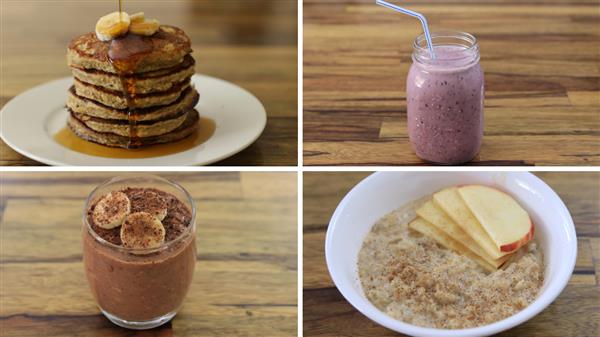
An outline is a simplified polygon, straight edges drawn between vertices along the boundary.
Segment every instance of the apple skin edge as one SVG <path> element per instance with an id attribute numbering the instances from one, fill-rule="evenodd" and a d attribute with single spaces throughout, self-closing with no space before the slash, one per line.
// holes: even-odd
<path id="1" fill-rule="evenodd" d="M 512 252 L 524 245 L 532 239 L 534 235 L 535 229 L 534 223 L 530 220 L 531 225 L 531 229 L 527 235 L 522 239 L 516 242 L 509 244 L 500 246 L 500 250 L 502 252 Z"/>
<path id="2" fill-rule="evenodd" d="M 530 218 L 531 229 L 527 235 L 520 240 L 509 244 L 503 245 L 499 247 L 501 252 L 506 253 L 514 252 L 515 251 L 527 243 L 533 238 L 535 230 L 535 226 L 532 220 Z M 480 185 L 495 189 L 502 193 L 506 194 L 512 198 L 512 196 L 498 187 L 492 185 L 480 184 Z M 454 187 L 459 188 L 472 185 L 477 185 L 475 184 L 459 184 Z"/>

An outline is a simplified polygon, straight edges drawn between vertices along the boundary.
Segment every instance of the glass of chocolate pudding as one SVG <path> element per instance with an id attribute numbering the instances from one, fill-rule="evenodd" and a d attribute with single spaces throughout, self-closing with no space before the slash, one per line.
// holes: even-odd
<path id="1" fill-rule="evenodd" d="M 129 329 L 148 329 L 164 324 L 174 317 L 182 304 L 192 280 L 196 258 L 195 235 L 195 205 L 189 193 L 176 183 L 156 176 L 116 177 L 105 182 L 92 191 L 85 204 L 83 220 L 83 253 L 85 272 L 93 295 L 102 313 L 115 324 Z"/>

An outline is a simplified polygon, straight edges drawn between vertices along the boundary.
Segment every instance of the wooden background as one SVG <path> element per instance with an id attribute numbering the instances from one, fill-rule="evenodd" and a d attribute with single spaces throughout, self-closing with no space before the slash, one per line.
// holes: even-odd
<path id="1" fill-rule="evenodd" d="M 450 29 L 470 32 L 479 39 L 486 85 L 485 118 L 485 138 L 480 154 L 471 164 L 502 165 L 598 165 L 600 161 L 600 4 L 597 0 L 470 0 L 466 1 L 448 0 L 433 1 L 407 0 L 396 3 L 425 14 L 432 30 Z M 304 163 L 310 165 L 424 165 L 411 150 L 406 127 L 405 81 L 411 61 L 412 41 L 423 31 L 418 20 L 376 5 L 373 0 L 304 0 Z"/>
<path id="2" fill-rule="evenodd" d="M 541 337 L 592 336 L 600 336 L 600 173 L 540 173 L 536 174 L 552 187 L 564 201 L 573 217 L 578 237 L 578 255 L 575 270 L 567 286 L 558 298 L 540 314 L 527 322 L 500 335 L 503 336 L 537 336 Z M 329 277 L 323 252 L 326 229 L 333 212 L 345 194 L 368 173 L 304 173 L 304 226 L 303 250 L 304 290 L 303 301 L 304 337 L 321 336 L 399 336 L 399 334 L 384 328 L 371 321 L 356 310 L 343 298 Z"/>
<path id="3" fill-rule="evenodd" d="M 81 226 L 84 201 L 93 188 L 109 177 L 120 174 L 65 172 L 29 173 L 2 173 L 0 181 L 2 188 L 0 203 L 0 336 L 48 336 L 295 336 L 297 332 L 297 179 L 296 173 L 221 173 L 159 174 L 179 183 L 191 193 L 197 204 L 197 237 L 198 259 L 191 288 L 178 315 L 169 324 L 140 333 L 115 326 L 102 316 L 95 304 L 85 278 L 82 260 Z"/>
<path id="4" fill-rule="evenodd" d="M 142 1 L 124 0 L 124 10 L 131 12 L 144 11 L 148 17 L 157 18 L 162 23 L 175 25 L 184 29 L 191 39 L 196 61 L 196 72 L 224 79 L 241 86 L 253 93 L 262 101 L 267 111 L 268 119 L 266 129 L 258 141 L 242 152 L 215 165 L 297 165 L 297 2 L 290 0 L 264 0 L 250 1 L 242 0 L 210 1 L 206 0 Z M 31 87 L 51 80 L 70 75 L 70 71 L 66 64 L 66 50 L 68 42 L 74 37 L 92 30 L 100 16 L 119 9 L 117 0 L 107 1 L 77 0 L 1 0 L 1 18 L 0 106 L 4 105 L 8 100 Z M 0 165 L 41 165 L 20 155 L 0 141 Z"/>

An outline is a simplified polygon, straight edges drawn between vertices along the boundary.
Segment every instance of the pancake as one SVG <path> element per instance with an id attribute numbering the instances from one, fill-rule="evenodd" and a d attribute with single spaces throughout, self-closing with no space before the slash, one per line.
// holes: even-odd
<path id="1" fill-rule="evenodd" d="M 140 39 L 152 45 L 152 50 L 139 59 L 134 73 L 141 73 L 175 66 L 183 62 L 184 56 L 192 52 L 190 40 L 183 30 L 176 27 L 161 25 L 158 32 L 151 36 L 140 36 Z M 105 42 L 98 40 L 94 32 L 91 32 L 75 38 L 70 42 L 67 52 L 67 61 L 69 66 L 82 69 L 95 69 L 110 73 L 118 73 L 109 59 L 108 54 L 111 43 L 116 40 Z"/>
<path id="2" fill-rule="evenodd" d="M 198 129 L 199 113 L 195 110 L 190 110 L 186 115 L 184 122 L 177 128 L 163 135 L 147 137 L 138 137 L 139 143 L 135 144 L 130 144 L 130 137 L 117 135 L 113 133 L 104 133 L 92 130 L 79 120 L 72 114 L 70 114 L 67 123 L 71 130 L 81 138 L 93 142 L 111 147 L 132 148 L 137 148 L 180 140 L 190 135 Z"/>
<path id="3" fill-rule="evenodd" d="M 187 78 L 191 77 L 195 72 L 194 65 L 194 59 L 188 54 L 184 59 L 182 63 L 172 67 L 155 71 L 132 75 L 124 76 L 124 80 L 132 86 L 137 94 L 165 91 L 169 90 L 174 85 L 182 82 Z M 74 68 L 73 66 L 72 73 L 79 81 L 115 91 L 124 91 L 123 82 L 120 76 L 116 74 L 94 69 Z"/>
<path id="4" fill-rule="evenodd" d="M 168 105 L 172 103 L 178 99 L 180 95 L 186 88 L 190 86 L 190 78 L 186 78 L 183 82 L 175 84 L 167 91 L 140 94 L 136 94 L 134 99 L 130 101 L 131 105 L 129 107 L 125 94 L 121 91 L 110 90 L 105 88 L 82 82 L 75 78 L 74 83 L 76 94 L 83 97 L 94 100 L 104 105 L 119 109 L 133 108 L 134 109 Z"/>
<path id="5" fill-rule="evenodd" d="M 98 40 L 94 32 L 79 36 L 70 42 L 67 52 L 67 61 L 72 70 L 75 82 L 68 92 L 67 105 L 70 113 L 66 124 L 81 138 L 110 147 L 136 148 L 179 140 L 193 133 L 198 127 L 199 114 L 194 108 L 200 96 L 191 83 L 191 77 L 194 73 L 195 62 L 191 54 L 191 44 L 189 39 L 181 29 L 170 26 L 160 26 L 159 31 L 151 36 L 145 36 L 129 33 L 121 37 L 105 42 Z M 134 120 L 135 126 L 130 125 Z"/>
<path id="6" fill-rule="evenodd" d="M 183 111 L 178 115 L 174 115 L 164 119 L 153 121 L 136 122 L 135 131 L 137 137 L 147 137 L 158 136 L 173 131 L 185 121 L 188 111 Z M 131 134 L 129 121 L 105 119 L 93 117 L 83 114 L 81 114 L 70 111 L 71 114 L 82 123 L 92 130 L 102 133 L 111 133 L 122 136 L 129 137 Z"/>
<path id="7" fill-rule="evenodd" d="M 138 121 L 151 121 L 163 119 L 174 115 L 178 115 L 195 107 L 198 102 L 199 98 L 198 92 L 191 86 L 190 86 L 182 92 L 177 100 L 166 106 L 159 106 L 135 110 L 134 113 Z M 76 95 L 74 85 L 68 90 L 67 107 L 76 113 L 83 114 L 93 117 L 105 119 L 128 121 L 129 116 L 128 109 L 116 109 L 102 104 L 90 99 Z"/>

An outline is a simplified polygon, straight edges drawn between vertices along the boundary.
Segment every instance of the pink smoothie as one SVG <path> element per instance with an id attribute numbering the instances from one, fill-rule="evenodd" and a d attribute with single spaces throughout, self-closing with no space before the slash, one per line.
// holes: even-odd
<path id="1" fill-rule="evenodd" d="M 461 46 L 442 45 L 433 47 L 436 55 L 435 60 L 415 56 L 407 78 L 407 111 L 410 142 L 416 154 L 425 161 L 441 164 L 458 164 L 467 162 L 474 158 L 481 146 L 483 133 L 484 82 L 478 52 L 471 51 Z"/>

